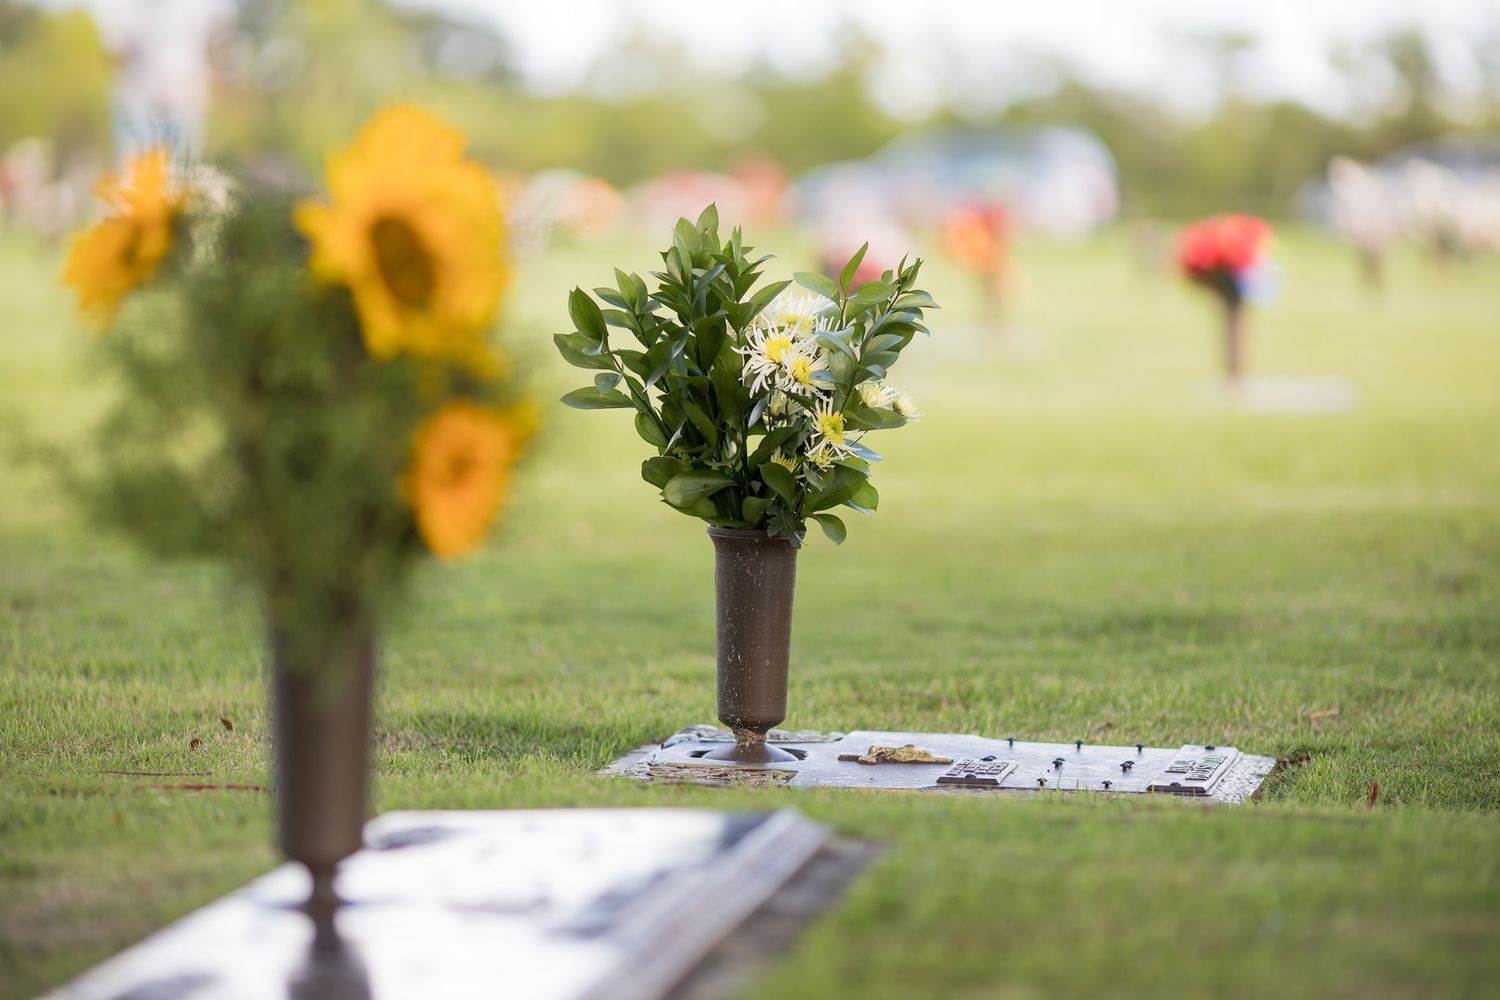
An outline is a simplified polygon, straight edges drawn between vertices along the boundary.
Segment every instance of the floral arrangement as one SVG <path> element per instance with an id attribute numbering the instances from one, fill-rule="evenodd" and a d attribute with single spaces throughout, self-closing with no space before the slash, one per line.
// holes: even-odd
<path id="1" fill-rule="evenodd" d="M 1178 248 L 1178 262 L 1186 278 L 1218 294 L 1226 305 L 1233 307 L 1248 299 L 1254 299 L 1268 293 L 1271 282 L 1268 254 L 1272 233 L 1270 226 L 1258 217 L 1240 214 L 1223 214 L 1209 217 L 1189 226 L 1181 232 Z"/>
<path id="2" fill-rule="evenodd" d="M 300 650 L 297 661 L 315 665 L 336 632 L 368 631 L 378 606 L 419 554 L 456 558 L 482 542 L 506 499 L 513 470 L 536 420 L 507 363 L 487 339 L 508 278 L 501 205 L 490 175 L 465 155 L 462 135 L 419 110 L 399 105 L 377 114 L 327 166 L 327 195 L 301 196 L 240 181 L 208 184 L 206 170 L 176 170 L 164 149 L 140 155 L 100 189 L 108 214 L 74 242 L 64 273 L 88 319 L 109 334 L 99 342 L 122 387 L 101 432 L 97 468 L 71 470 L 84 495 L 100 513 L 162 551 L 229 556 L 258 581 L 272 628 Z"/>
<path id="3" fill-rule="evenodd" d="M 574 331 L 554 338 L 561 355 L 574 366 L 599 372 L 592 384 L 562 397 L 572 407 L 634 409 L 636 431 L 657 453 L 643 462 L 642 477 L 660 491 L 665 504 L 721 528 L 765 531 L 799 546 L 811 519 L 837 544 L 846 537 L 845 523 L 831 511 L 842 506 L 869 514 L 880 499 L 868 476 L 879 456 L 866 443 L 867 434 L 920 419 L 914 401 L 888 381 L 889 373 L 917 332 L 925 332 L 924 311 L 937 306 L 916 284 L 921 261 L 905 261 L 871 281 L 852 285 L 869 245 L 851 256 L 837 280 L 818 273 L 797 272 L 793 279 L 811 294 L 788 293 L 788 279 L 756 286 L 768 257 L 753 257 L 738 228 L 721 242 L 716 208 L 710 205 L 695 222 L 679 219 L 652 287 L 638 275 L 615 270 L 615 286 L 594 289 L 601 306 L 581 288 L 573 289 L 568 304 Z M 611 327 L 630 335 L 629 347 L 612 344 Z"/>

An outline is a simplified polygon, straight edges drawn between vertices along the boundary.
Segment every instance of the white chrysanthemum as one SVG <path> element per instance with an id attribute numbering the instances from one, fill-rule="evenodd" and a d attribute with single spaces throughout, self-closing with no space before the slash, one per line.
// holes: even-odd
<path id="1" fill-rule="evenodd" d="M 896 401 L 898 393 L 881 381 L 867 381 L 859 386 L 860 395 L 865 405 L 873 409 L 889 408 Z"/>
<path id="2" fill-rule="evenodd" d="M 755 324 L 790 334 L 796 340 L 810 340 L 816 333 L 828 328 L 828 322 L 818 316 L 823 301 L 807 295 L 782 292 L 756 317 Z"/>
<path id="3" fill-rule="evenodd" d="M 811 451 L 806 456 L 807 463 L 820 469 L 826 469 L 832 466 L 840 455 L 827 445 L 823 445 Z"/>
<path id="4" fill-rule="evenodd" d="M 786 389 L 805 393 L 827 391 L 829 387 L 813 377 L 815 372 L 826 370 L 827 364 L 816 344 L 816 335 L 829 328 L 829 320 L 819 317 L 819 301 L 807 296 L 783 294 L 771 302 L 746 329 L 744 346 L 734 349 L 744 357 L 742 377 L 753 393 L 759 394 L 768 390 Z"/>
<path id="5" fill-rule="evenodd" d="M 780 377 L 781 386 L 786 390 L 803 394 L 812 393 L 818 394 L 831 392 L 833 387 L 831 382 L 815 377 L 817 373 L 828 371 L 828 363 L 814 342 L 805 341 L 794 344 L 791 350 L 783 353 Z"/>
<path id="6" fill-rule="evenodd" d="M 772 463 L 780 465 L 788 471 L 794 473 L 798 471 L 799 460 L 794 456 L 785 454 L 779 449 L 773 453 L 771 460 Z"/>
<path id="7" fill-rule="evenodd" d="M 914 422 L 919 421 L 923 415 L 917 408 L 915 402 L 907 392 L 898 392 L 894 394 L 893 408 L 909 421 Z"/>
<path id="8" fill-rule="evenodd" d="M 826 460 L 830 462 L 837 458 L 851 454 L 842 412 L 835 408 L 833 401 L 829 398 L 823 398 L 818 401 L 816 410 L 812 414 L 813 433 L 809 440 L 809 460 L 812 461 L 812 455 L 823 453 L 831 453 L 832 457 Z"/>
<path id="9" fill-rule="evenodd" d="M 787 356 L 793 349 L 794 343 L 792 334 L 780 327 L 753 325 L 746 333 L 746 345 L 734 349 L 744 357 L 742 376 L 754 393 L 758 394 L 768 389 L 777 388 L 783 380 L 784 364 Z"/>
<path id="10" fill-rule="evenodd" d="M 773 396 L 789 392 L 815 396 L 832 392 L 833 384 L 817 374 L 828 370 L 827 360 L 813 341 L 794 341 L 788 334 L 772 330 L 752 330 L 747 334 L 747 346 L 734 349 L 744 357 L 742 377 L 754 395 L 771 392 Z M 772 399 L 773 413 L 784 410 L 786 400 Z"/>

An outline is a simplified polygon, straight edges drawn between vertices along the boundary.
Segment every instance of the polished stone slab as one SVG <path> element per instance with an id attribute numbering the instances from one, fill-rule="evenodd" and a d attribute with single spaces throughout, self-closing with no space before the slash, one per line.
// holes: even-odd
<path id="1" fill-rule="evenodd" d="M 773 733 L 773 742 L 801 758 L 769 767 L 702 760 L 703 754 L 731 740 L 727 731 L 708 726 L 690 726 L 658 746 L 641 748 L 607 768 L 608 773 L 650 781 L 688 780 L 708 785 L 745 781 L 806 787 L 1003 792 L 1165 793 L 1234 804 L 1255 796 L 1276 763 L 1274 758 L 1245 754 L 1235 748 L 1193 743 L 1177 748 L 1034 742 L 964 734 L 864 731 L 837 734 Z M 873 747 L 900 747 L 910 743 L 949 763 L 860 763 Z"/>
<path id="2" fill-rule="evenodd" d="M 366 847 L 342 865 L 336 887 L 345 901 L 330 924 L 317 926 L 298 908 L 310 885 L 301 867 L 287 864 L 153 935 L 52 994 L 58 1000 L 248 1000 L 380 997 L 384 1000 L 524 997 L 536 1000 L 647 999 L 683 992 L 693 973 L 774 898 L 798 899 L 793 891 L 825 857 L 842 876 L 820 875 L 818 902 L 825 905 L 859 859 L 829 849 L 840 842 L 793 810 L 740 814 L 688 809 L 390 812 L 366 825 Z"/>

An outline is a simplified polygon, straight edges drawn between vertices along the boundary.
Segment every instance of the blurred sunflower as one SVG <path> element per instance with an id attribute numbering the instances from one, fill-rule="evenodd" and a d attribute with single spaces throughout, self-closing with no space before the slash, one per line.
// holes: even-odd
<path id="1" fill-rule="evenodd" d="M 62 279 L 78 291 L 80 311 L 103 325 L 112 318 L 121 298 L 133 288 L 151 278 L 173 245 L 173 222 L 185 207 L 185 194 L 172 183 L 170 156 L 165 149 L 157 148 L 131 159 L 119 176 L 101 180 L 94 193 L 109 206 L 110 214 L 74 239 Z"/>
<path id="2" fill-rule="evenodd" d="M 327 171 L 331 205 L 306 200 L 296 207 L 296 224 L 312 241 L 311 269 L 322 281 L 348 286 L 353 296 L 366 346 L 373 358 L 388 359 L 402 353 L 466 364 L 478 355 L 479 334 L 492 320 L 508 272 L 502 259 L 503 225 L 498 190 L 480 164 L 463 158 L 464 138 L 459 132 L 411 106 L 397 106 L 378 113 L 348 148 L 332 157 Z"/>
<path id="3" fill-rule="evenodd" d="M 402 484 L 402 492 L 414 512 L 419 533 L 431 552 L 445 558 L 455 558 L 481 543 L 508 494 L 511 470 L 531 432 L 535 417 L 525 408 L 505 412 L 469 403 L 452 403 L 439 410 L 418 430 L 411 461 Z"/>

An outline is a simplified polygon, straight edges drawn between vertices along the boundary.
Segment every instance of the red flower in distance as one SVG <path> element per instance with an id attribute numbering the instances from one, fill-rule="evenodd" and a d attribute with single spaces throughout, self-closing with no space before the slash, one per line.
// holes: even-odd
<path id="1" fill-rule="evenodd" d="M 1259 218 L 1247 215 L 1227 214 L 1209 217 L 1186 228 L 1179 237 L 1178 262 L 1186 278 L 1215 292 L 1230 306 L 1235 306 L 1245 298 L 1252 281 L 1252 273 L 1262 264 L 1271 236 L 1270 226 Z"/>
<path id="2" fill-rule="evenodd" d="M 1258 217 L 1236 214 L 1214 215 L 1184 229 L 1179 239 L 1178 262 L 1187 276 L 1196 280 L 1216 277 L 1215 272 L 1229 272 L 1233 275 L 1247 270 L 1260 263 L 1271 238 L 1271 227 Z"/>
<path id="3" fill-rule="evenodd" d="M 955 211 L 946 221 L 943 232 L 950 253 L 968 268 L 986 273 L 1000 270 L 1003 265 L 1009 226 L 1006 210 L 1003 205 L 978 204 Z"/>

